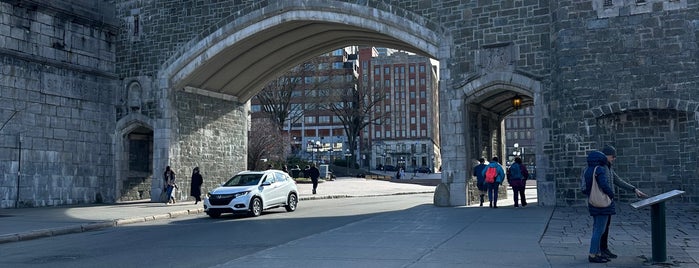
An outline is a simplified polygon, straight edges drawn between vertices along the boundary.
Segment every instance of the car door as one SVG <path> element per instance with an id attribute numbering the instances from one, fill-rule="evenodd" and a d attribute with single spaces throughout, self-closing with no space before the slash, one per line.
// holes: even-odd
<path id="1" fill-rule="evenodd" d="M 267 207 L 280 203 L 280 192 L 283 192 L 276 180 L 276 172 L 271 172 L 266 174 L 264 180 L 262 184 L 262 188 L 261 192 L 263 196 L 264 206 Z"/>

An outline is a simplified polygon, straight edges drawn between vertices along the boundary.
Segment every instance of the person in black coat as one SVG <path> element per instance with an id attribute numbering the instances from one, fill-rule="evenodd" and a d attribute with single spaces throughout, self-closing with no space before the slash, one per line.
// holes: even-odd
<path id="1" fill-rule="evenodd" d="M 203 183 L 203 179 L 200 173 L 199 167 L 194 167 L 191 179 L 191 183 L 190 196 L 192 196 L 196 199 L 195 204 L 196 204 L 201 201 L 201 187 Z"/>
<path id="2" fill-rule="evenodd" d="M 316 190 L 318 185 L 320 174 L 319 170 L 316 167 L 315 163 L 312 163 L 310 167 L 305 174 L 310 177 L 313 186 L 312 190 L 312 194 L 316 194 Z"/>

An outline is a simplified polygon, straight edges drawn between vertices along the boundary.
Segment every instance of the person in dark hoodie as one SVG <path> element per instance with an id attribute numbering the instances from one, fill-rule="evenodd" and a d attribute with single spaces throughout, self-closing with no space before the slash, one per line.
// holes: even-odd
<path id="1" fill-rule="evenodd" d="M 642 198 L 648 197 L 647 195 L 633 185 L 621 179 L 611 166 L 615 162 L 617 153 L 615 147 L 610 145 L 606 145 L 602 150 L 607 159 L 607 168 L 609 169 L 610 175 L 609 185 L 613 190 L 614 185 L 628 191 L 634 191 L 637 197 Z M 609 250 L 608 243 L 608 239 L 609 231 L 611 220 L 611 216 L 610 214 L 606 224 L 605 230 L 601 238 L 600 248 L 603 256 L 609 259 L 615 258 L 618 256 Z"/>
<path id="2" fill-rule="evenodd" d="M 610 260 L 604 257 L 600 248 L 602 234 L 604 233 L 606 225 L 611 215 L 615 214 L 614 192 L 609 183 L 609 171 L 607 167 L 607 158 L 602 152 L 594 151 L 587 156 L 587 168 L 584 173 L 585 183 L 586 186 L 583 193 L 589 196 L 592 185 L 594 176 L 600 189 L 612 199 L 611 205 L 601 208 L 595 207 L 588 203 L 588 209 L 590 214 L 593 218 L 593 229 L 590 244 L 588 261 L 595 263 L 605 263 Z"/>
<path id="3" fill-rule="evenodd" d="M 588 209 L 590 214 L 593 218 L 593 230 L 588 258 L 589 262 L 600 263 L 605 263 L 618 256 L 609 250 L 608 245 L 608 238 L 611 215 L 616 214 L 615 208 L 613 184 L 622 188 L 635 191 L 637 197 L 646 197 L 646 194 L 627 182 L 618 177 L 611 168 L 612 164 L 616 158 L 616 151 L 614 147 L 606 145 L 602 151 L 594 151 L 589 154 L 587 158 L 587 168 L 584 173 L 585 183 L 585 188 L 582 192 L 589 196 L 592 185 L 593 173 L 595 174 L 599 188 L 612 199 L 612 203 L 607 207 L 602 208 L 594 207 L 588 203 Z"/>

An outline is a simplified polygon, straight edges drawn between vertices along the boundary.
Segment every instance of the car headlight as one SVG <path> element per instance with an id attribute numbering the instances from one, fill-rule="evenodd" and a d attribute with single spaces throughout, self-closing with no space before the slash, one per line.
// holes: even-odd
<path id="1" fill-rule="evenodd" d="M 250 193 L 250 191 L 246 191 L 244 192 L 240 192 L 232 195 L 234 199 L 239 197 L 244 196 Z"/>

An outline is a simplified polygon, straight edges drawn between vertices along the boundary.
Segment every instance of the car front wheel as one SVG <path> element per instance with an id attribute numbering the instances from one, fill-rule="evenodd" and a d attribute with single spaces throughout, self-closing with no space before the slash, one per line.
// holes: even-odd
<path id="1" fill-rule="evenodd" d="M 263 209 L 262 208 L 262 200 L 261 202 L 260 198 L 253 198 L 250 205 L 250 215 L 256 217 L 261 215 Z"/>
<path id="2" fill-rule="evenodd" d="M 291 212 L 295 211 L 297 207 L 298 201 L 297 195 L 294 193 L 290 193 L 288 199 L 287 204 L 285 207 L 285 208 L 287 212 Z"/>

